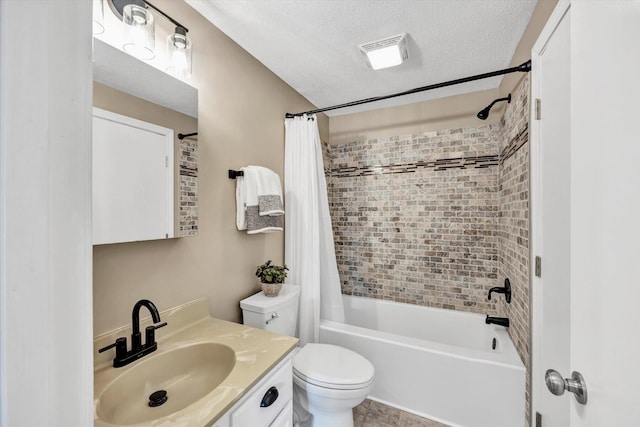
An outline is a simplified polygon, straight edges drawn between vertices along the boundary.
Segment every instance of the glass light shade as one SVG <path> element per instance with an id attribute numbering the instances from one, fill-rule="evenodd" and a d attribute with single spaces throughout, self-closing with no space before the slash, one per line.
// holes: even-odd
<path id="1" fill-rule="evenodd" d="M 166 69 L 166 71 L 178 78 L 187 79 L 191 77 L 192 73 L 192 44 L 190 39 L 186 37 L 185 31 L 178 26 L 175 33 L 168 36 L 167 41 L 167 50 L 169 54 L 169 65 Z"/>
<path id="2" fill-rule="evenodd" d="M 123 21 L 127 26 L 127 38 L 123 45 L 123 50 L 131 55 L 144 60 L 149 60 L 155 58 L 155 33 L 154 18 L 150 11 L 143 7 L 135 4 L 129 4 L 123 7 Z"/>
<path id="3" fill-rule="evenodd" d="M 93 29 L 92 31 L 94 35 L 98 35 L 104 33 L 105 29 L 104 24 L 104 13 L 103 0 L 93 0 Z"/>

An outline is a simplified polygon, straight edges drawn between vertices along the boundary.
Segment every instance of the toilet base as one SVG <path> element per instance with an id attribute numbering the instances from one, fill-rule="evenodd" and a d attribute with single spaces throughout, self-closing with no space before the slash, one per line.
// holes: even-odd
<path id="1" fill-rule="evenodd" d="M 337 412 L 328 412 L 323 408 L 318 408 L 311 405 L 310 407 L 307 397 L 298 390 L 294 394 L 294 427 L 354 427 L 353 413 L 352 409 L 344 410 Z"/>
<path id="2" fill-rule="evenodd" d="M 354 390 L 336 390 L 322 389 L 308 383 L 304 383 L 294 375 L 294 413 L 296 413 L 294 426 L 298 427 L 354 427 L 353 413 L 352 409 L 364 401 L 371 389 L 371 384 L 364 389 Z"/>

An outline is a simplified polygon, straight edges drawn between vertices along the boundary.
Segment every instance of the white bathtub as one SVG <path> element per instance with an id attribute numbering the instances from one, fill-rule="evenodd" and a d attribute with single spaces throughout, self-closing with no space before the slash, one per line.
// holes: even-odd
<path id="1" fill-rule="evenodd" d="M 344 295 L 346 324 L 321 319 L 319 341 L 349 348 L 369 359 L 375 367 L 375 383 L 369 398 L 454 426 L 467 427 L 522 427 L 525 420 L 525 369 L 504 327 L 484 324 L 484 316 L 480 315 Z M 492 341 L 496 338 L 496 349 L 492 350 Z"/>

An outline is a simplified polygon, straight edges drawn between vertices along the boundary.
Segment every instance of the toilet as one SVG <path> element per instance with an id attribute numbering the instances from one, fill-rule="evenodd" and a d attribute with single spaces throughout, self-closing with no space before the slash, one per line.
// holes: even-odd
<path id="1" fill-rule="evenodd" d="M 309 343 L 297 351 L 293 359 L 294 405 L 294 411 L 302 421 L 301 425 L 317 427 L 353 427 L 352 409 L 363 401 L 372 389 L 374 377 L 374 367 L 368 360 L 351 350 L 330 344 Z M 262 291 L 239 302 L 243 313 L 243 321 L 245 325 L 285 335 L 295 336 L 297 322 L 299 286 L 285 284 L 277 297 L 266 297 Z M 304 420 L 300 414 L 311 414 L 310 421 Z"/>

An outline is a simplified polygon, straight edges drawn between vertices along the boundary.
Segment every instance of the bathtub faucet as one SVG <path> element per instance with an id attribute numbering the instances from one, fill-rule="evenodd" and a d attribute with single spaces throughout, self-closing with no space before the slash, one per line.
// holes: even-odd
<path id="1" fill-rule="evenodd" d="M 510 327 L 510 323 L 509 318 L 503 317 L 495 317 L 487 315 L 485 321 L 486 324 L 494 324 L 506 327 Z"/>
<path id="2" fill-rule="evenodd" d="M 488 300 L 491 300 L 491 295 L 493 292 L 498 293 L 504 294 L 507 303 L 511 303 L 511 289 L 510 280 L 507 278 L 505 278 L 504 286 L 502 287 L 494 287 L 489 290 L 488 296 Z"/>

